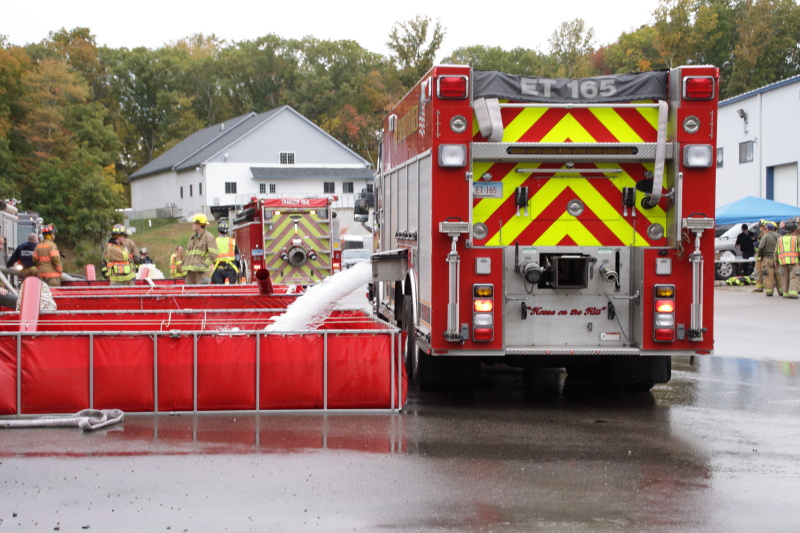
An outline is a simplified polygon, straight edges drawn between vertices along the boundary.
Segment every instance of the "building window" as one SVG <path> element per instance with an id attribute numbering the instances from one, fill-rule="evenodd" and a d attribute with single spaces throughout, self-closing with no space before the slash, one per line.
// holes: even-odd
<path id="1" fill-rule="evenodd" d="M 740 164 L 745 163 L 753 162 L 754 155 L 753 154 L 753 141 L 746 141 L 739 144 L 739 160 Z"/>
<path id="2" fill-rule="evenodd" d="M 260 184 L 259 185 L 259 194 L 265 194 L 266 192 L 266 184 L 262 183 Z"/>
<path id="3" fill-rule="evenodd" d="M 271 194 L 275 194 L 276 192 L 276 184 L 272 183 L 270 184 L 269 185 L 269 190 Z"/>
<path id="4" fill-rule="evenodd" d="M 716 167 L 718 168 L 722 168 L 723 166 L 723 149 L 724 148 L 721 147 L 717 148 L 716 159 Z"/>
<path id="5" fill-rule="evenodd" d="M 373 193 L 374 192 L 373 188 L 373 184 L 372 183 L 368 183 L 366 187 L 366 191 L 369 193 Z"/>
<path id="6" fill-rule="evenodd" d="M 327 194 L 335 194 L 335 183 L 333 182 L 324 182 L 324 193 Z"/>
<path id="7" fill-rule="evenodd" d="M 201 195 L 203 194 L 202 189 L 202 183 L 199 183 L 198 186 L 198 194 Z"/>
<path id="8" fill-rule="evenodd" d="M 295 165 L 295 152 L 280 152 L 280 164 L 285 165 Z"/>
<path id="9" fill-rule="evenodd" d="M 180 198 L 182 199 L 184 196 L 184 189 L 182 185 L 180 188 Z"/>
<path id="10" fill-rule="evenodd" d="M 189 196 L 192 197 L 193 195 L 193 185 L 190 184 L 189 189 Z"/>
<path id="11" fill-rule="evenodd" d="M 228 194 L 236 194 L 237 192 L 237 183 L 235 182 L 225 182 L 225 193 Z"/>
<path id="12" fill-rule="evenodd" d="M 343 182 L 343 188 L 342 192 L 345 193 L 353 193 L 353 182 Z"/>

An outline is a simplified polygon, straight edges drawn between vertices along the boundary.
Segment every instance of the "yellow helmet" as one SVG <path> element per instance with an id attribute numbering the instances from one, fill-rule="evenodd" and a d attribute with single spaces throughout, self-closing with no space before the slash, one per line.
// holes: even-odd
<path id="1" fill-rule="evenodd" d="M 195 222 L 204 226 L 207 225 L 208 221 L 207 217 L 203 214 L 202 213 L 198 213 L 191 217 L 190 221 L 194 223 L 196 223 Z"/>

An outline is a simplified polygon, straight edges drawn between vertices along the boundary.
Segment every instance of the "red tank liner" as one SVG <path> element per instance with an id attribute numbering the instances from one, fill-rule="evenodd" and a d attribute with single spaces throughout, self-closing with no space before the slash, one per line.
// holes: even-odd
<path id="1" fill-rule="evenodd" d="M 230 311 L 212 309 L 206 310 L 98 311 L 41 313 L 37 333 L 19 333 L 19 315 L 7 312 L 0 323 L 0 415 L 28 415 L 50 413 L 72 413 L 87 408 L 117 408 L 127 412 L 222 411 L 297 409 L 401 409 L 406 397 L 406 384 L 401 356 L 399 331 L 356 310 L 336 310 L 315 330 L 290 333 L 268 333 L 262 330 L 282 310 L 242 309 Z"/>

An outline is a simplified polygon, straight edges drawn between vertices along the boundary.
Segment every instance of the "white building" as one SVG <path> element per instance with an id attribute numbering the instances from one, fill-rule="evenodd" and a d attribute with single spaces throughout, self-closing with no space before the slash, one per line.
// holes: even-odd
<path id="1" fill-rule="evenodd" d="M 798 162 L 800 158 L 800 75 L 720 102 L 719 109 L 717 161 L 717 180 L 716 203 L 720 206 L 751 195 L 800 207 L 800 187 L 798 183 Z"/>
<path id="2" fill-rule="evenodd" d="M 343 230 L 358 234 L 366 233 L 361 227 L 353 222 L 353 204 L 359 193 L 372 190 L 373 171 L 369 163 L 290 107 L 285 106 L 260 114 L 250 113 L 196 132 L 130 176 L 131 198 L 135 218 L 175 217 L 186 218 L 201 212 L 212 218 L 226 216 L 253 197 L 316 197 L 335 196 L 339 199 L 333 204 Z"/>

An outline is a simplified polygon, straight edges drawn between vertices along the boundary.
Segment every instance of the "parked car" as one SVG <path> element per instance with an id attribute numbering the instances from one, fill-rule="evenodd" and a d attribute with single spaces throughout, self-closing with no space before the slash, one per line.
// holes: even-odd
<path id="1" fill-rule="evenodd" d="M 737 259 L 741 259 L 742 255 L 741 251 L 735 247 L 737 237 L 741 232 L 741 224 L 735 224 L 719 236 L 715 238 L 715 250 L 722 260 L 727 256 L 726 252 L 730 252 Z M 749 274 L 753 270 L 754 262 L 732 262 L 715 260 L 715 271 L 716 279 L 726 279 L 732 276 Z M 748 230 L 758 236 L 759 234 L 758 222 L 748 223 Z"/>
<path id="2" fill-rule="evenodd" d="M 360 248 L 351 248 L 342 251 L 341 260 L 341 267 L 343 271 L 358 263 L 365 262 L 369 262 L 371 258 L 371 250 Z"/>

